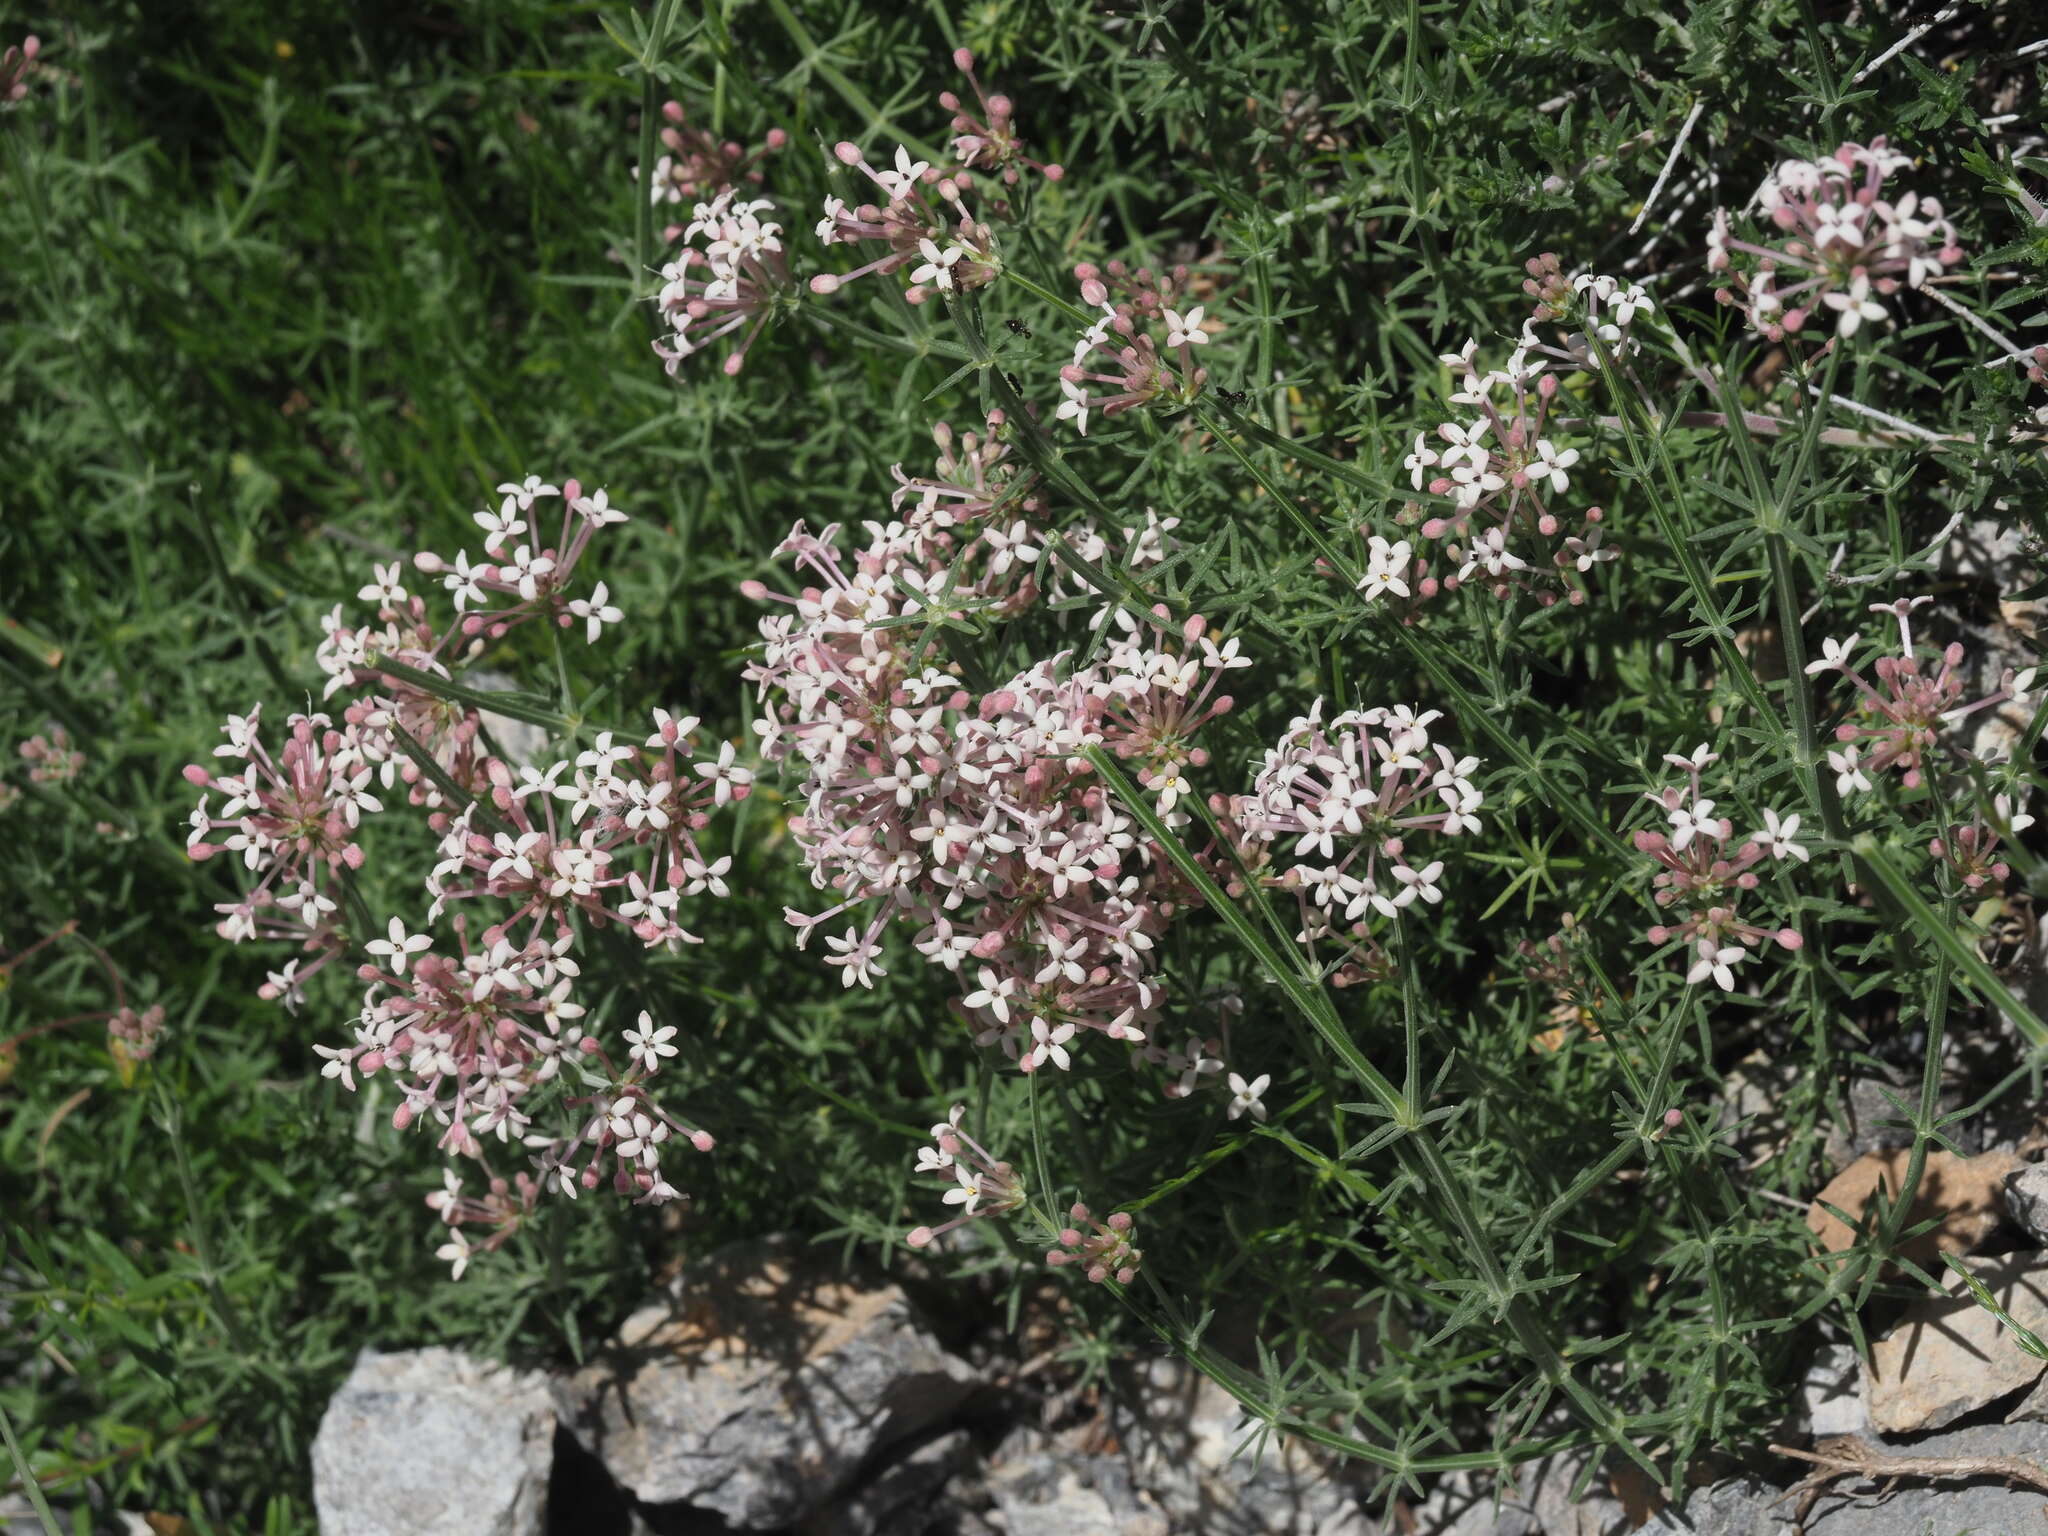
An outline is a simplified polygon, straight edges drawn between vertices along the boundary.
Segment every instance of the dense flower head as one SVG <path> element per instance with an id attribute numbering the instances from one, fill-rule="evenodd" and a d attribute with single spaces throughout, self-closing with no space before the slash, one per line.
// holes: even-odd
<path id="1" fill-rule="evenodd" d="M 1005 1214 L 1024 1206 L 1027 1196 L 1022 1181 L 1010 1163 L 999 1161 L 960 1126 L 965 1106 L 953 1105 L 947 1119 L 931 1127 L 932 1145 L 919 1148 L 915 1171 L 937 1175 L 947 1186 L 943 1203 L 959 1207 L 959 1215 L 937 1227 L 920 1226 L 907 1233 L 906 1240 L 911 1247 L 926 1248 L 936 1239 L 974 1220 Z"/>
<path id="2" fill-rule="evenodd" d="M 775 207 L 767 197 L 743 200 L 729 187 L 696 206 L 682 235 L 687 247 L 662 268 L 663 285 L 656 303 L 672 334 L 651 344 L 672 376 L 684 359 L 743 328 L 747 332 L 721 365 L 728 376 L 740 372 L 748 349 L 795 292 L 784 254 L 780 225 L 765 217 Z"/>
<path id="3" fill-rule="evenodd" d="M 39 784 L 70 783 L 82 773 L 86 764 L 86 757 L 73 743 L 65 727 L 58 725 L 52 727 L 47 737 L 38 733 L 20 744 L 18 750 L 20 757 L 29 765 L 28 772 L 31 782 Z"/>
<path id="4" fill-rule="evenodd" d="M 1085 436 L 1090 415 L 1112 416 L 1135 407 L 1159 404 L 1175 406 L 1194 402 L 1208 382 L 1208 370 L 1195 362 L 1195 353 L 1223 329 L 1202 304 L 1188 304 L 1185 297 L 1195 278 L 1184 264 L 1164 273 L 1114 260 L 1102 267 L 1085 261 L 1073 268 L 1085 305 L 1100 312 L 1075 343 L 1071 363 L 1061 370 L 1062 401 L 1055 414 Z"/>
<path id="5" fill-rule="evenodd" d="M 32 34 L 25 37 L 20 45 L 11 45 L 0 53 L 0 107 L 11 107 L 25 99 L 29 90 L 29 81 L 38 70 L 41 47 L 40 39 Z"/>
<path id="6" fill-rule="evenodd" d="M 1660 866 L 1652 881 L 1655 904 L 1664 909 L 1678 908 L 1679 922 L 1655 924 L 1647 934 L 1653 945 L 1676 941 L 1686 945 L 1689 984 L 1711 979 L 1724 991 L 1735 990 L 1736 968 L 1753 957 L 1752 948 L 1771 943 L 1792 951 L 1802 947 L 1801 935 L 1793 928 L 1769 929 L 1742 919 L 1737 910 L 1745 897 L 1760 886 L 1758 867 L 1773 863 L 1804 864 L 1811 855 L 1798 840 L 1801 817 L 1765 811 L 1765 827 L 1737 843 L 1734 825 L 1702 791 L 1702 774 L 1720 758 L 1703 743 L 1690 754 L 1667 754 L 1662 761 L 1683 773 L 1682 782 L 1644 793 L 1668 823 L 1668 830 L 1641 829 L 1634 834 L 1634 846 Z"/>
<path id="7" fill-rule="evenodd" d="M 688 125 L 682 103 L 671 99 L 660 108 L 665 124 L 659 132 L 659 141 L 667 153 L 658 158 L 647 188 L 650 200 L 657 206 L 708 200 L 746 185 L 758 187 L 765 178 L 759 163 L 788 144 L 788 135 L 781 127 L 769 130 L 762 144 L 750 150 L 735 141 L 720 141 L 708 131 Z M 668 239 L 676 239 L 680 226 L 668 231 Z M 635 166 L 633 174 L 638 180 L 641 170 Z"/>
<path id="8" fill-rule="evenodd" d="M 1861 634 L 1824 641 L 1821 656 L 1807 666 L 1808 674 L 1840 673 L 1856 690 L 1852 712 L 1834 728 L 1839 749 L 1828 754 L 1843 796 L 1870 791 L 1874 776 L 1896 771 L 1906 789 L 1920 788 L 1936 758 L 1951 749 L 1952 728 L 1976 714 L 2009 703 L 2025 706 L 2034 700 L 2035 668 L 2004 672 L 1997 690 L 1971 701 L 1965 679 L 1966 649 L 1952 642 L 1929 661 L 1920 654 L 1913 635 L 1912 614 L 1931 600 L 1925 596 L 1870 605 L 1870 611 L 1893 619 L 1898 635 L 1897 651 L 1879 655 L 1868 666 L 1874 682 L 1852 658 L 1863 642 Z"/>
<path id="9" fill-rule="evenodd" d="M 1884 184 L 1912 162 L 1879 137 L 1866 146 L 1848 142 L 1819 160 L 1786 159 L 1765 179 L 1751 204 L 1775 232 L 1752 241 L 1736 237 L 1726 210 L 1717 210 L 1708 238 L 1707 265 L 1723 278 L 1719 301 L 1739 306 L 1752 327 L 1774 341 L 1802 330 L 1815 315 L 1832 324 L 1838 336 L 1851 336 L 1865 324 L 1886 322 L 1892 311 L 1884 302 L 1904 287 L 1917 288 L 1963 258 L 1956 235 L 1939 202 L 1912 192 L 1888 196 Z"/>
<path id="10" fill-rule="evenodd" d="M 881 195 L 881 201 L 851 205 L 835 195 L 827 198 L 815 232 L 821 243 L 879 246 L 882 252 L 848 274 L 818 274 L 809 281 L 814 294 L 830 294 L 859 277 L 910 269 L 906 299 L 917 304 L 933 294 L 967 292 L 991 283 L 1001 270 L 991 231 L 971 214 L 963 198 L 971 178 L 963 171 L 948 175 L 913 157 L 908 148 L 898 145 L 891 165 L 881 169 L 871 166 L 859 146 L 843 141 L 833 151 L 838 162 L 863 174 Z"/>
<path id="11" fill-rule="evenodd" d="M 1340 986 L 1386 974 L 1388 959 L 1371 934 L 1371 919 L 1441 902 L 1446 865 L 1431 843 L 1480 831 L 1484 795 L 1472 781 L 1480 763 L 1431 740 L 1429 729 L 1439 715 L 1402 706 L 1343 711 L 1325 723 L 1320 698 L 1267 752 L 1251 793 L 1219 804 L 1245 843 L 1247 866 L 1273 886 L 1295 893 L 1301 926 L 1296 940 L 1311 951 L 1326 941 L 1337 948 L 1333 978 Z"/>
<path id="12" fill-rule="evenodd" d="M 1083 750 L 1100 746 L 1122 757 L 1171 825 L 1186 824 L 1187 773 L 1208 762 L 1199 738 L 1204 723 L 1232 707 L 1220 685 L 1226 673 L 1249 664 L 1230 642 L 1218 646 L 1198 618 L 1174 630 L 1117 613 L 1096 664 L 1069 670 L 1065 654 L 1043 660 L 978 698 L 926 654 L 913 620 L 938 617 L 982 585 L 1014 540 L 980 565 L 943 559 L 929 537 L 902 525 L 870 526 L 871 543 L 849 561 L 836 547 L 837 528 L 815 537 L 800 525 L 782 549 L 820 583 L 781 599 L 793 612 L 763 619 L 764 652 L 747 674 L 760 691 L 766 755 L 802 764 L 804 809 L 790 824 L 817 887 L 840 898 L 821 914 L 788 914 L 804 936 L 837 915 L 866 909 L 843 934 L 824 941 L 846 984 L 870 984 L 882 971 L 880 937 L 892 922 L 914 927 L 917 952 L 960 978 L 959 1008 L 981 1044 L 998 1046 L 1025 1071 L 1070 1065 L 1069 1045 L 1081 1030 L 1141 1042 L 1163 1002 L 1152 951 L 1170 915 L 1189 899 L 1165 860 L 1103 790 Z"/>
<path id="13" fill-rule="evenodd" d="M 1065 174 L 1060 165 L 1042 163 L 1027 155 L 1014 125 L 1015 106 L 1007 95 L 989 93 L 975 74 L 973 53 L 962 47 L 953 53 L 953 63 L 966 75 L 980 107 L 979 117 L 966 109 L 959 97 L 949 90 L 939 96 L 940 105 L 951 114 L 952 148 L 962 169 L 996 172 L 1005 185 L 1015 185 L 1020 178 L 1020 168 L 1038 171 L 1048 181 L 1058 182 Z"/>
<path id="14" fill-rule="evenodd" d="M 329 696 L 350 693 L 343 715 L 295 714 L 275 751 L 266 743 L 260 708 L 229 719 L 215 757 L 236 760 L 233 772 L 195 764 L 185 776 L 205 793 L 192 818 L 191 856 L 236 855 L 257 878 L 242 898 L 221 907 L 224 938 L 287 940 L 299 949 L 258 991 L 293 1011 L 316 973 L 352 953 L 365 991 L 350 1044 L 314 1047 L 343 1088 L 380 1074 L 398 1085 L 397 1127 L 431 1120 L 449 1157 L 482 1160 L 486 1138 L 515 1143 L 531 1156 L 538 1178 L 491 1179 L 484 1198 L 460 1197 L 454 1172 L 437 1208 L 446 1224 L 490 1227 L 481 1243 L 455 1231 L 441 1254 L 461 1273 L 473 1255 L 497 1247 L 548 1189 L 573 1197 L 604 1182 L 646 1204 L 678 1197 L 660 1170 L 660 1148 L 676 1137 L 705 1152 L 713 1138 L 656 1104 L 649 1083 L 678 1052 L 676 1029 L 642 1014 L 619 1061 L 580 1024 L 578 934 L 614 925 L 654 948 L 697 942 L 680 920 L 686 898 L 724 898 L 732 860 L 700 841 L 716 813 L 751 794 L 752 774 L 730 741 L 699 744 L 697 719 L 656 709 L 645 741 L 623 742 L 600 730 L 585 751 L 539 768 L 497 756 L 480 712 L 439 689 L 520 623 L 549 622 L 593 644 L 624 618 L 602 581 L 579 597 L 570 582 L 596 531 L 627 520 L 603 492 L 528 477 L 498 485 L 498 507 L 477 512 L 484 557 L 416 555 L 413 569 L 442 579 L 457 618 L 448 624 L 405 585 L 403 561 L 377 565 L 357 596 L 374 614 L 351 622 L 339 606 L 326 620 L 318 657 Z M 429 930 L 413 932 L 395 915 L 378 931 L 346 877 L 365 862 L 359 832 L 396 785 L 438 836 L 439 859 L 427 877 Z M 567 1129 L 536 1128 L 542 1090 L 559 1083 L 578 1114 Z M 452 909 L 453 951 L 431 931 Z M 559 501 L 559 533 L 539 531 Z"/>
<path id="15" fill-rule="evenodd" d="M 1391 546 L 1380 536 L 1371 537 L 1361 591 L 1373 600 L 1387 594 L 1415 603 L 1473 584 L 1497 598 L 1528 590 L 1540 605 L 1585 601 L 1585 578 L 1617 553 L 1605 545 L 1604 512 L 1595 505 L 1579 516 L 1579 532 L 1571 533 L 1561 507 L 1582 454 L 1549 425 L 1558 383 L 1541 351 L 1570 360 L 1574 355 L 1543 347 L 1527 332 L 1502 367 L 1480 372 L 1475 339 L 1438 360 L 1451 370 L 1454 387 L 1448 399 L 1471 414 L 1417 434 L 1403 463 L 1413 490 L 1448 502 L 1441 512 L 1419 505 L 1404 518 L 1443 563 L 1415 553 L 1407 539 Z"/>
<path id="16" fill-rule="evenodd" d="M 1142 1252 L 1133 1245 L 1135 1225 L 1129 1213 L 1117 1212 L 1099 1222 L 1092 1219 L 1087 1205 L 1076 1202 L 1067 1213 L 1073 1224 L 1060 1230 L 1059 1246 L 1048 1251 L 1045 1259 L 1049 1266 L 1080 1265 L 1090 1283 L 1101 1283 L 1113 1275 L 1118 1285 L 1131 1285 L 1142 1262 Z"/>

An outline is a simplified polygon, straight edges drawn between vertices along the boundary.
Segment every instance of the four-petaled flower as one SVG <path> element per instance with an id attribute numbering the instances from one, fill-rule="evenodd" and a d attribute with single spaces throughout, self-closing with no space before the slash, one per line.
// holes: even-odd
<path id="1" fill-rule="evenodd" d="M 1267 1117 L 1267 1110 L 1261 1098 L 1271 1083 L 1270 1074 L 1263 1074 L 1248 1083 L 1238 1074 L 1230 1073 L 1226 1079 L 1233 1098 L 1226 1112 L 1229 1119 L 1233 1121 L 1248 1112 L 1256 1122 L 1263 1123 Z"/>

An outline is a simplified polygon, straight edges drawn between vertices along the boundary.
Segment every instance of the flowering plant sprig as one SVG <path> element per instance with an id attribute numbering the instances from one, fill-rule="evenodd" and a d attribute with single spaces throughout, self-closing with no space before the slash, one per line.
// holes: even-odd
<path id="1" fill-rule="evenodd" d="M 1162 999 L 1151 961 L 1156 938 L 1184 895 L 1170 870 L 1096 784 L 1083 749 L 1102 744 L 1126 759 L 1172 821 L 1185 824 L 1186 770 L 1206 763 L 1200 728 L 1232 705 L 1217 688 L 1225 672 L 1250 664 L 1193 618 L 1173 636 L 1121 614 L 1100 662 L 1068 673 L 1062 656 L 1037 663 L 976 700 L 954 673 L 923 658 L 903 620 L 944 612 L 962 590 L 979 594 L 1015 541 L 998 549 L 980 574 L 904 525 L 870 525 L 873 541 L 848 570 L 833 528 L 816 537 L 799 525 L 782 549 L 820 584 L 780 599 L 793 613 L 763 620 L 764 656 L 748 668 L 765 712 L 756 725 L 769 757 L 802 764 L 805 811 L 790 823 L 817 886 L 841 898 L 823 913 L 788 915 L 804 936 L 836 915 L 868 906 L 866 918 L 826 944 L 847 985 L 870 985 L 882 971 L 880 936 L 895 921 L 918 927 L 914 947 L 930 962 L 961 976 L 959 1006 L 981 1044 L 998 1046 L 1028 1072 L 1048 1062 L 1065 1070 L 1077 1030 L 1142 1042 Z"/>
<path id="2" fill-rule="evenodd" d="M 1742 919 L 1736 910 L 1744 897 L 1757 890 L 1761 881 L 1755 867 L 1764 861 L 1805 863 L 1811 854 L 1798 840 L 1801 816 L 1764 811 L 1765 827 L 1737 844 L 1732 820 L 1717 814 L 1717 804 L 1702 793 L 1702 773 L 1720 758 L 1703 742 L 1690 755 L 1667 754 L 1662 761 L 1685 774 L 1684 782 L 1643 794 L 1666 817 L 1669 830 L 1641 829 L 1634 834 L 1635 847 L 1659 866 L 1652 882 L 1655 902 L 1661 909 L 1680 908 L 1681 921 L 1653 925 L 1646 935 L 1654 946 L 1678 941 L 1689 948 L 1688 985 L 1711 979 L 1722 991 L 1734 991 L 1736 967 L 1753 957 L 1751 947 L 1772 943 L 1794 952 L 1804 946 L 1801 934 L 1792 927 L 1767 928 Z"/>
<path id="3" fill-rule="evenodd" d="M 1294 893 L 1300 925 L 1295 941 L 1311 952 L 1326 941 L 1336 946 L 1329 975 L 1340 987 L 1391 974 L 1391 959 L 1371 934 L 1372 917 L 1391 918 L 1418 902 L 1429 906 L 1441 902 L 1445 860 L 1420 857 L 1413 846 L 1418 838 L 1454 838 L 1480 830 L 1484 796 L 1472 781 L 1480 763 L 1430 739 L 1429 729 L 1440 713 L 1402 706 L 1344 711 L 1324 723 L 1320 698 L 1266 753 L 1251 794 L 1218 801 L 1218 810 L 1239 830 L 1249 868 L 1271 885 Z M 1266 874 L 1284 858 L 1291 860 L 1284 870 Z"/>
<path id="4" fill-rule="evenodd" d="M 960 1126 L 965 1106 L 955 1105 L 945 1121 L 931 1127 L 932 1144 L 918 1149 L 916 1172 L 937 1174 L 949 1185 L 942 1198 L 946 1205 L 959 1207 L 960 1214 L 939 1226 L 917 1226 L 905 1236 L 911 1248 L 925 1248 L 946 1234 L 976 1220 L 1024 1212 L 1034 1226 L 1045 1225 L 1030 1206 L 1028 1192 L 1012 1164 L 998 1160 Z M 1048 1266 L 1080 1265 L 1092 1284 L 1114 1277 L 1119 1285 L 1132 1284 L 1143 1257 L 1134 1244 L 1135 1225 L 1129 1213 L 1118 1212 L 1096 1223 L 1085 1204 L 1076 1203 L 1065 1213 L 1069 1224 L 1054 1225 L 1046 1234 L 1054 1244 L 1044 1255 Z"/>
<path id="5" fill-rule="evenodd" d="M 829 195 L 815 232 L 822 244 L 881 245 L 882 253 L 848 274 L 819 273 L 810 279 L 811 292 L 828 296 L 859 277 L 910 269 L 905 298 L 915 305 L 937 292 L 967 293 L 992 282 L 1001 270 L 991 231 L 970 213 L 963 196 L 971 180 L 964 172 L 944 174 L 898 145 L 891 168 L 875 169 L 858 146 L 842 141 L 833 152 L 840 163 L 865 175 L 884 200 L 853 205 Z"/>
<path id="6" fill-rule="evenodd" d="M 735 141 L 720 141 L 708 131 L 688 125 L 683 104 L 671 99 L 660 107 L 666 125 L 659 132 L 659 142 L 668 152 L 657 160 L 647 186 L 649 199 L 657 206 L 707 201 L 740 188 L 742 183 L 758 188 L 765 178 L 760 162 L 786 147 L 789 135 L 780 127 L 769 129 L 762 143 L 750 150 Z M 680 236 L 682 226 L 671 226 L 664 237 L 672 241 Z M 642 171 L 635 165 L 632 176 L 638 181 Z"/>
<path id="7" fill-rule="evenodd" d="M 1769 243 L 1735 238 L 1726 210 L 1717 210 L 1707 244 L 1709 270 L 1724 276 L 1716 298 L 1741 309 L 1752 328 L 1773 340 L 1801 331 L 1815 313 L 1831 314 L 1837 335 L 1848 338 L 1864 324 L 1887 321 L 1891 312 L 1882 301 L 1905 287 L 1916 288 L 1963 258 L 1955 233 L 1938 201 L 1912 192 L 1888 198 L 1883 184 L 1912 162 L 1879 137 L 1867 146 L 1845 142 L 1830 155 L 1811 161 L 1788 158 L 1767 177 L 1752 202 L 1779 234 Z"/>
<path id="8" fill-rule="evenodd" d="M 656 1104 L 650 1080 L 676 1052 L 675 1031 L 642 1014 L 620 1064 L 580 1021 L 578 935 L 614 924 L 653 948 L 698 942 L 678 919 L 684 897 L 725 897 L 731 861 L 699 841 L 716 812 L 750 795 L 753 777 L 729 741 L 699 753 L 696 719 L 655 710 L 652 733 L 636 748 L 605 732 L 573 760 L 515 766 L 489 751 L 479 710 L 440 690 L 491 642 L 534 620 L 576 632 L 589 645 L 625 617 L 600 581 L 587 597 L 569 597 L 571 579 L 597 531 L 627 520 L 603 492 L 527 479 L 501 485 L 498 510 L 477 512 L 485 558 L 415 555 L 414 569 L 442 577 L 457 617 L 448 623 L 402 585 L 400 562 L 378 566 L 358 598 L 376 605 L 373 621 L 351 623 L 335 608 L 318 653 L 329 693 L 354 692 L 339 723 L 326 714 L 294 715 L 275 753 L 264 744 L 260 706 L 228 721 L 218 756 L 237 760 L 234 773 L 193 765 L 186 777 L 206 794 L 192 817 L 191 856 L 237 855 L 257 879 L 244 896 L 221 907 L 224 938 L 289 940 L 301 952 L 268 978 L 261 994 L 297 1010 L 316 974 L 353 953 L 364 996 L 349 1044 L 316 1046 L 326 1076 L 353 1091 L 360 1075 L 397 1084 L 396 1128 L 431 1119 L 448 1156 L 482 1159 L 485 1138 L 516 1142 L 532 1157 L 539 1184 L 493 1178 L 485 1201 L 457 1199 L 454 1174 L 438 1210 L 445 1223 L 490 1226 L 481 1245 L 456 1232 L 442 1252 L 460 1274 L 472 1255 L 496 1247 L 532 1213 L 535 1191 L 595 1189 L 608 1159 L 613 1188 L 648 1204 L 678 1198 L 660 1170 L 660 1147 L 673 1137 L 708 1151 L 712 1136 Z M 427 878 L 430 924 L 452 913 L 453 950 L 394 916 L 376 931 L 347 877 L 364 866 L 363 819 L 387 808 L 375 790 L 401 784 L 439 837 L 439 860 Z M 589 1090 L 565 1102 L 587 1112 L 567 1129 L 539 1128 L 542 1091 L 557 1083 Z M 562 501 L 560 533 L 543 543 L 535 510 Z"/>
<path id="9" fill-rule="evenodd" d="M 1952 729 L 1976 713 L 2010 703 L 2024 707 L 2034 701 L 2036 669 L 2004 670 L 1998 689 L 1966 704 L 1965 647 L 1957 641 L 1944 648 L 1931 666 L 1924 664 L 1913 642 L 1912 614 L 1932 600 L 1924 595 L 1870 605 L 1870 611 L 1896 620 L 1898 651 L 1878 656 L 1871 665 L 1875 684 L 1850 659 L 1862 642 L 1861 634 L 1823 641 L 1822 655 L 1806 666 L 1807 675 L 1840 674 L 1855 687 L 1852 717 L 1839 722 L 1833 734 L 1843 748 L 1829 753 L 1829 766 L 1838 774 L 1838 792 L 1846 796 L 1872 789 L 1870 774 L 1897 770 L 1906 789 L 1917 788 L 1924 782 L 1932 754 L 1946 752 L 1959 758 L 1967 756 Z"/>
<path id="10" fill-rule="evenodd" d="M 1155 405 L 1182 407 L 1198 399 L 1208 382 L 1208 370 L 1195 362 L 1195 352 L 1223 330 L 1201 304 L 1175 308 L 1192 275 L 1185 265 L 1164 273 L 1113 261 L 1104 266 L 1083 262 L 1073 269 L 1085 304 L 1101 312 L 1075 343 L 1071 362 L 1060 371 L 1062 399 L 1055 418 L 1070 422 L 1085 437 L 1091 413 L 1109 417 L 1134 408 Z"/>
<path id="11" fill-rule="evenodd" d="M 662 268 L 663 285 L 656 303 L 672 334 L 651 344 L 672 376 L 687 357 L 752 323 L 739 344 L 727 355 L 721 368 L 728 377 L 741 372 L 748 351 L 774 317 L 793 303 L 797 287 L 788 270 L 779 224 L 762 217 L 775 207 L 767 197 L 741 202 L 730 187 L 694 207 L 691 221 L 681 232 L 685 242 L 703 241 L 701 248 L 692 243 Z"/>
<path id="12" fill-rule="evenodd" d="M 1059 182 L 1066 174 L 1060 165 L 1039 162 L 1024 152 L 1024 142 L 1014 127 L 1015 103 L 1006 95 L 986 92 L 975 73 L 973 53 L 964 47 L 953 52 L 953 64 L 966 75 L 981 109 L 979 117 L 968 111 L 952 91 L 941 92 L 939 104 L 952 115 L 951 126 L 956 136 L 950 142 L 961 169 L 995 172 L 1006 186 L 1017 185 L 1023 168 L 1036 171 L 1050 182 Z"/>
<path id="13" fill-rule="evenodd" d="M 1418 433 L 1404 462 L 1413 490 L 1450 499 L 1451 511 L 1424 517 L 1416 531 L 1426 541 L 1440 541 L 1450 569 L 1438 577 L 1424 558 L 1412 558 L 1407 540 L 1390 547 L 1375 539 L 1361 589 L 1369 599 L 1387 592 L 1421 601 L 1476 581 L 1498 600 L 1525 590 L 1541 605 L 1585 602 L 1584 578 L 1618 553 L 1604 544 L 1604 511 L 1595 505 L 1582 514 L 1580 533 L 1570 534 L 1553 504 L 1567 492 L 1581 452 L 1548 436 L 1548 420 L 1558 385 L 1545 360 L 1532 358 L 1531 337 L 1513 351 L 1503 368 L 1478 372 L 1476 339 L 1439 359 L 1459 382 L 1448 398 L 1477 412 L 1469 421 L 1443 421 L 1431 434 Z"/>

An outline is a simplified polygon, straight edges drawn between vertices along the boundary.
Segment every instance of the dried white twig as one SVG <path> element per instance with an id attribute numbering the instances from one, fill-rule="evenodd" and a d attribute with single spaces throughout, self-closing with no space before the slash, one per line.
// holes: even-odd
<path id="1" fill-rule="evenodd" d="M 1680 129 L 1647 198 L 1629 229 L 1630 234 L 1636 233 L 1642 226 L 1662 191 L 1692 130 L 1703 111 L 1704 99 L 1695 101 Z"/>
<path id="2" fill-rule="evenodd" d="M 1923 287 L 1921 290 L 1943 307 L 1967 321 L 1971 326 L 2003 349 L 2011 359 L 2029 367 L 2034 366 L 2034 359 L 2015 342 L 1980 318 L 1972 310 L 1952 299 L 1940 290 Z"/>
<path id="3" fill-rule="evenodd" d="M 1909 31 L 1888 49 L 1852 77 L 1851 85 L 1860 83 L 1928 32 L 1954 18 L 1960 8 L 1955 5 L 1950 5 L 1937 12 L 1932 18 Z"/>

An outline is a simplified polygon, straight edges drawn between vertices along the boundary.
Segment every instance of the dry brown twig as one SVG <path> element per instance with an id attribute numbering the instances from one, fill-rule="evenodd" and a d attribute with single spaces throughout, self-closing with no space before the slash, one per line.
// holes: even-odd
<path id="1" fill-rule="evenodd" d="M 1903 1477 L 1935 1481 L 1958 1481 L 1982 1477 L 1999 1478 L 2010 1485 L 2022 1484 L 2048 1494 L 2048 1469 L 2023 1456 L 1916 1456 L 1895 1454 L 1873 1446 L 1856 1435 L 1823 1439 L 1812 1452 L 1773 1443 L 1772 1453 L 1814 1464 L 1817 1470 L 1789 1489 L 1779 1501 L 1799 1496 L 1797 1518 L 1802 1524 L 1813 1503 L 1830 1482 L 1855 1474 L 1887 1485 Z"/>

